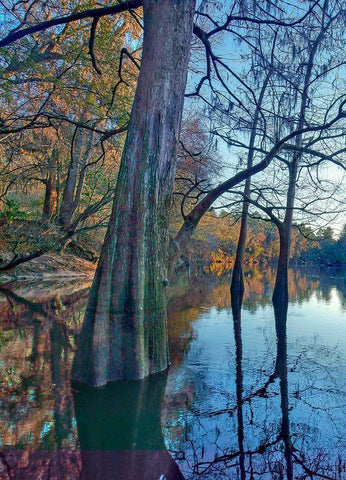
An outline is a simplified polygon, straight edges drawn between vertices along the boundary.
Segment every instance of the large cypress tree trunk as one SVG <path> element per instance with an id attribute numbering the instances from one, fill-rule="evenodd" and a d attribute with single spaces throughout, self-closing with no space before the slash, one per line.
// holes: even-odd
<path id="1" fill-rule="evenodd" d="M 74 380 L 97 386 L 119 379 L 138 379 L 167 368 L 169 361 L 168 341 L 166 321 L 166 265 L 168 245 L 167 225 L 172 193 L 176 161 L 175 148 L 180 128 L 191 38 L 195 0 L 144 0 L 144 42 L 141 68 L 126 141 L 120 168 L 111 218 L 91 292 L 74 362 L 72 375 Z"/>

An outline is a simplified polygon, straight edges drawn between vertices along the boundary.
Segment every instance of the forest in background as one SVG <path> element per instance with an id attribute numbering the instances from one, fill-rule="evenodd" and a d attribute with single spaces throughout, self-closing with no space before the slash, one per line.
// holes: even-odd
<path id="1" fill-rule="evenodd" d="M 105 228 L 101 226 L 93 227 L 90 233 L 87 229 L 77 234 L 75 241 L 70 240 L 62 251 L 59 242 L 59 230 L 53 221 L 48 222 L 40 219 L 39 212 L 43 203 L 37 191 L 27 197 L 30 204 L 32 200 L 36 208 L 24 210 L 25 202 L 11 202 L 11 209 L 4 209 L 0 214 L 1 233 L 0 246 L 0 256 L 2 261 L 18 256 L 47 247 L 49 251 L 68 252 L 96 263 L 102 244 Z M 194 266 L 205 266 L 213 273 L 221 274 L 233 267 L 239 233 L 240 221 L 235 215 L 225 211 L 217 212 L 210 210 L 203 218 L 177 264 L 177 269 L 187 269 Z M 312 228 L 303 224 L 293 228 L 290 261 L 290 265 L 340 267 L 346 265 L 346 226 L 337 239 L 331 227 L 322 228 L 314 232 Z M 246 265 L 273 265 L 278 261 L 279 247 L 278 231 L 269 223 L 262 220 L 250 219 L 244 261 Z M 178 231 L 180 224 L 179 211 L 172 218 L 170 227 L 172 234 Z"/>
<path id="2" fill-rule="evenodd" d="M 191 241 L 187 247 L 182 260 L 201 265 L 210 266 L 212 272 L 224 271 L 233 267 L 239 233 L 240 223 L 235 216 L 225 212 L 220 214 L 210 211 L 204 216 Z M 311 227 L 303 225 L 293 227 L 290 260 L 290 266 L 298 265 L 302 266 L 309 265 L 335 267 L 346 265 L 346 229 L 345 226 L 339 238 L 335 238 L 331 227 L 321 228 L 314 233 Z M 247 265 L 260 264 L 264 265 L 268 264 L 273 265 L 277 262 L 279 253 L 279 237 L 276 229 L 267 222 L 250 219 L 249 224 L 244 263 Z"/>

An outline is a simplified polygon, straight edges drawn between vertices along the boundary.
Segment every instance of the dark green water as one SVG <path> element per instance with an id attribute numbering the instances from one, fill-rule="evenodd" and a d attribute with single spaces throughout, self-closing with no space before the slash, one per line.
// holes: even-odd
<path id="1" fill-rule="evenodd" d="M 172 365 L 168 373 L 137 382 L 117 382 L 102 389 L 93 389 L 70 384 L 69 375 L 76 337 L 82 321 L 88 290 L 84 284 L 62 284 L 10 285 L 0 293 L 1 329 L 0 333 L 1 403 L 0 433 L 1 437 L 0 479 L 180 479 L 275 479 L 346 478 L 346 302 L 345 271 L 325 271 L 291 270 L 290 275 L 290 301 L 286 320 L 279 311 L 275 314 L 270 300 L 274 278 L 274 271 L 247 271 L 245 296 L 241 318 L 233 318 L 230 306 L 229 275 L 219 278 L 202 274 L 192 279 L 190 285 L 179 284 L 170 290 L 169 319 Z"/>

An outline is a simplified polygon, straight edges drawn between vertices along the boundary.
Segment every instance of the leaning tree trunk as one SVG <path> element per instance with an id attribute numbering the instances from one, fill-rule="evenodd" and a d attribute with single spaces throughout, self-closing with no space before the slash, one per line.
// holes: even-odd
<path id="1" fill-rule="evenodd" d="M 84 322 L 78 343 L 72 374 L 74 380 L 97 386 L 119 379 L 138 379 L 167 368 L 169 364 L 168 339 L 166 321 L 166 261 L 168 246 L 168 214 L 170 209 L 176 161 L 175 149 L 180 127 L 187 73 L 195 0 L 144 0 L 144 37 L 142 63 L 127 136 L 121 163 L 111 218 L 91 291 Z"/>

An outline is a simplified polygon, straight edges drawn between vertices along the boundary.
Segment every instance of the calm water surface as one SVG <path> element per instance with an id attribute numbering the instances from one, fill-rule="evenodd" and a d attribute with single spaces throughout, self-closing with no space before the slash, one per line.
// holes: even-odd
<path id="1" fill-rule="evenodd" d="M 0 479 L 173 479 L 308 479 L 313 478 L 346 479 L 346 271 L 311 271 L 303 269 L 290 271 L 290 300 L 286 322 L 279 311 L 276 316 L 270 301 L 274 279 L 274 270 L 253 270 L 246 273 L 246 289 L 241 318 L 233 318 L 230 305 L 229 276 L 219 277 L 202 273 L 187 284 L 181 281 L 170 290 L 169 319 L 172 365 L 168 373 L 137 382 L 117 382 L 99 390 L 70 384 L 69 375 L 76 337 L 82 322 L 89 286 L 84 283 L 11 285 L 0 292 L 1 329 L 0 333 L 1 403 L 1 422 Z"/>

